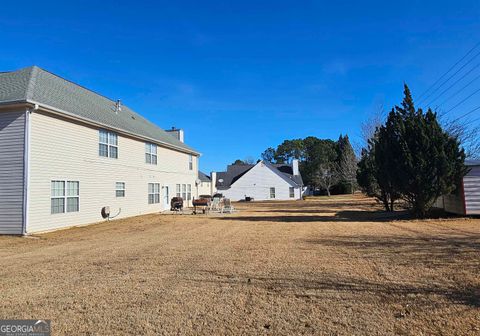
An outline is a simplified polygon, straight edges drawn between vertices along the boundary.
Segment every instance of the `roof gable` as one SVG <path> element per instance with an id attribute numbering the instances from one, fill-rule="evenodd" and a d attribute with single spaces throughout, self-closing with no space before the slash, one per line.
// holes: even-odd
<path id="1" fill-rule="evenodd" d="M 124 105 L 117 114 L 116 109 L 116 102 L 81 86 L 35 66 L 11 72 L 0 73 L 0 103 L 23 102 L 37 103 L 41 105 L 73 115 L 87 121 L 91 121 L 114 129 L 149 139 L 160 144 L 166 144 L 187 152 L 198 154 L 194 149 L 188 146 L 143 117 Z"/>
<path id="2" fill-rule="evenodd" d="M 218 172 L 217 175 L 216 187 L 220 190 L 228 189 L 249 172 L 258 165 L 262 165 L 271 171 L 293 187 L 297 187 L 303 185 L 302 179 L 300 175 L 294 176 L 292 167 L 290 165 L 282 164 L 271 164 L 264 161 L 260 161 L 254 165 L 246 165 L 242 164 L 238 165 L 229 165 L 226 172 Z"/>

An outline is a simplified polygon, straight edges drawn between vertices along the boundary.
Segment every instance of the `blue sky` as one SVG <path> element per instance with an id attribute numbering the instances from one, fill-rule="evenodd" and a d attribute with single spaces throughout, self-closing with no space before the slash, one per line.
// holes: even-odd
<path id="1" fill-rule="evenodd" d="M 401 101 L 403 81 L 409 84 L 415 96 L 427 89 L 436 79 L 480 40 L 480 1 L 380 1 L 376 2 L 308 1 L 167 1 L 97 1 L 66 1 L 4 2 L 0 14 L 0 71 L 14 70 L 34 64 L 126 104 L 164 128 L 175 126 L 185 129 L 186 142 L 202 152 L 201 169 L 205 171 L 220 170 L 237 158 L 258 157 L 265 148 L 277 145 L 285 139 L 313 136 L 337 139 L 340 133 L 347 133 L 354 141 L 359 137 L 359 124 L 381 104 L 388 108 Z M 480 94 L 453 111 L 451 115 L 460 114 L 480 104 Z"/>

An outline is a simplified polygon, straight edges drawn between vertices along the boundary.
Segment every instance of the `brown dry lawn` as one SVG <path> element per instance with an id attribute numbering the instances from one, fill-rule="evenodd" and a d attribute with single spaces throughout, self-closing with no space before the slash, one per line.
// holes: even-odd
<path id="1" fill-rule="evenodd" d="M 480 335 L 480 219 L 405 220 L 386 217 L 372 200 L 359 195 L 290 202 L 241 204 L 238 215 L 150 215 L 40 235 L 36 238 L 0 237 L 0 318 L 51 318 L 54 335 L 186 334 L 221 335 L 239 334 L 262 335 Z"/>

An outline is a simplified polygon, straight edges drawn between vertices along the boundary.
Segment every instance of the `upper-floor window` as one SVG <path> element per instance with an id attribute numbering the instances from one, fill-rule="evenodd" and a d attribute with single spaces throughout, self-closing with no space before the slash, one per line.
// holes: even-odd
<path id="1" fill-rule="evenodd" d="M 295 191 L 294 187 L 289 187 L 289 196 L 290 198 L 294 198 L 295 196 Z"/>
<path id="2" fill-rule="evenodd" d="M 190 153 L 189 158 L 189 170 L 193 170 L 193 157 Z"/>
<path id="3" fill-rule="evenodd" d="M 105 130 L 99 130 L 99 156 L 114 158 L 118 158 L 118 135 L 113 132 Z"/>
<path id="4" fill-rule="evenodd" d="M 146 163 L 151 164 L 157 164 L 157 145 L 150 143 L 146 143 L 145 146 L 145 155 Z"/>
<path id="5" fill-rule="evenodd" d="M 51 183 L 51 213 L 53 214 L 69 212 L 79 212 L 79 181 L 52 180 Z"/>

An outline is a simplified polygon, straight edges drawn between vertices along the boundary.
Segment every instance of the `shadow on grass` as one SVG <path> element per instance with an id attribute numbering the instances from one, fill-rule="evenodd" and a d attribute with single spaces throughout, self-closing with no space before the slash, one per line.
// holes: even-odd
<path id="1" fill-rule="evenodd" d="M 256 216 L 247 216 L 225 217 L 218 218 L 221 220 L 236 221 L 268 222 L 349 222 L 386 222 L 398 220 L 411 219 L 409 212 L 396 212 L 392 213 L 381 211 L 346 210 L 344 211 L 336 211 L 329 215 L 284 215 L 264 216 L 260 215 Z M 267 212 L 279 212 L 286 213 L 291 210 L 283 210 L 279 211 L 273 210 Z M 304 210 L 298 212 L 306 214 L 309 212 Z M 325 213 L 329 212 L 321 211 Z"/>
<path id="2" fill-rule="evenodd" d="M 480 273 L 480 269 L 477 258 L 480 258 L 480 234 L 470 234 L 461 236 L 443 236 L 439 235 L 435 236 L 372 236 L 366 235 L 346 236 L 331 236 L 327 238 L 308 239 L 303 241 L 306 243 L 329 247 L 346 248 L 351 248 L 364 253 L 384 255 L 394 254 L 396 258 L 403 260 L 407 263 L 417 260 L 422 260 L 426 262 L 433 263 L 439 261 L 452 262 L 455 258 L 460 257 L 464 259 L 470 256 L 477 262 L 475 266 Z"/>
<path id="3" fill-rule="evenodd" d="M 200 277 L 196 277 L 186 276 L 183 280 L 200 283 L 208 283 L 221 284 L 235 286 L 254 286 L 272 292 L 310 299 L 313 298 L 324 299 L 334 293 L 343 293 L 348 294 L 381 296 L 386 301 L 398 302 L 398 297 L 405 297 L 409 295 L 437 295 L 445 298 L 452 303 L 458 303 L 474 307 L 480 307 L 480 286 L 442 286 L 418 283 L 414 284 L 373 281 L 361 278 L 355 277 L 342 276 L 337 274 L 322 274 L 322 278 L 317 280 L 305 279 L 306 278 L 278 277 L 271 276 L 267 277 L 248 275 L 233 275 L 225 274 L 209 271 L 203 271 Z M 335 300 L 343 299 L 335 295 Z M 352 300 L 352 298 L 344 298 L 347 300 Z"/>

